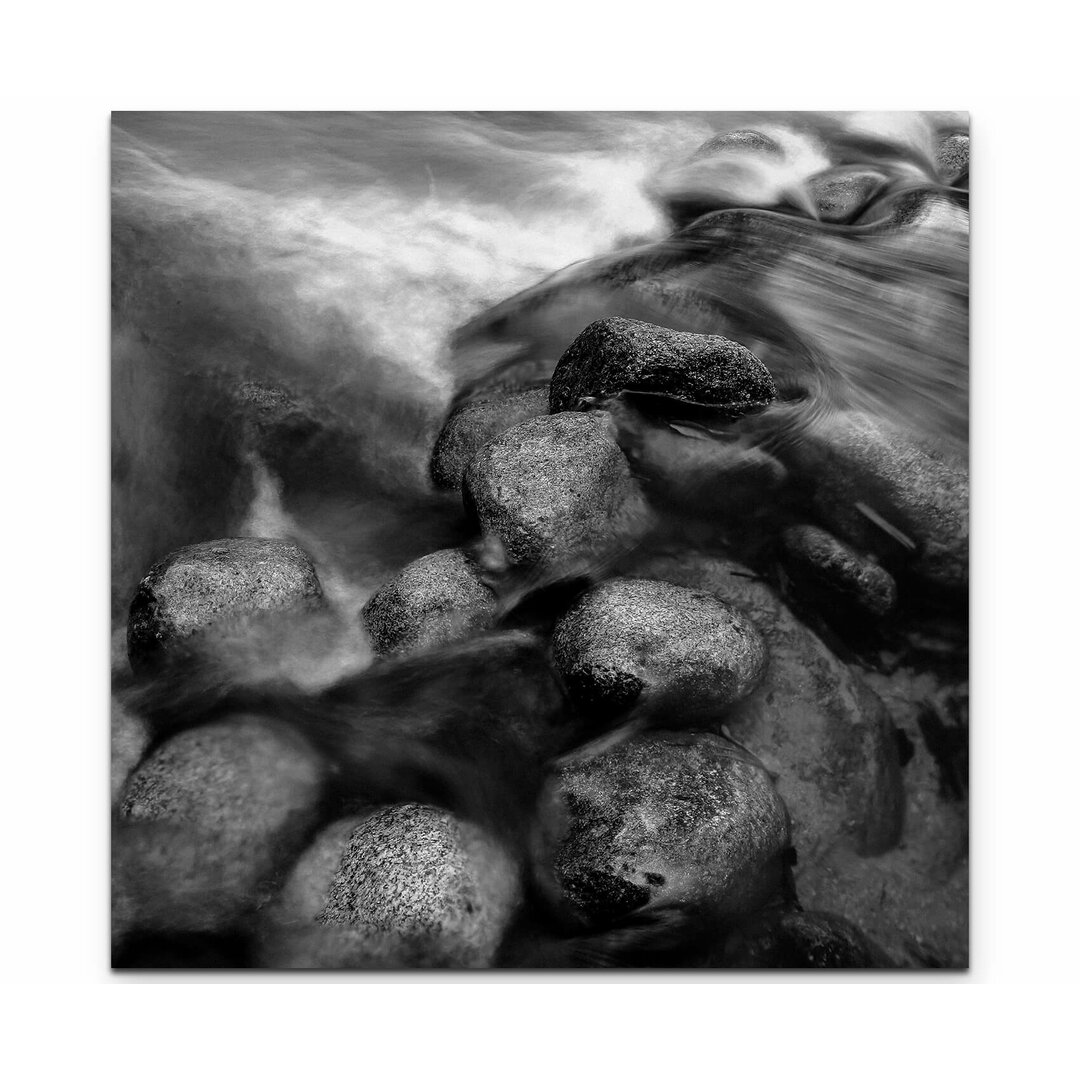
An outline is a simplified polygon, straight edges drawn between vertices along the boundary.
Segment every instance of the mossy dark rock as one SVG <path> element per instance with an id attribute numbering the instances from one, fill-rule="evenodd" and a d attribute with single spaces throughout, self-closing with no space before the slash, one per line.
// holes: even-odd
<path id="1" fill-rule="evenodd" d="M 313 968 L 489 967 L 504 933 L 521 900 L 520 868 L 504 849 L 480 829 L 432 807 L 409 803 L 379 809 L 366 816 L 338 822 L 324 830 L 296 865 L 267 922 L 262 961 L 271 966 Z"/>
<path id="2" fill-rule="evenodd" d="M 288 727 L 253 716 L 238 716 L 179 733 L 155 749 L 129 777 L 118 804 L 119 823 L 114 838 L 114 922 L 118 930 L 130 929 L 203 931 L 222 928 L 264 899 L 278 874 L 302 846 L 316 821 L 325 767 L 311 747 Z"/>
<path id="3" fill-rule="evenodd" d="M 888 179 L 882 173 L 872 170 L 839 169 L 827 171 L 811 179 L 809 186 L 811 197 L 817 209 L 818 216 L 821 221 L 838 224 L 850 222 L 860 213 L 876 192 L 882 189 Z"/>
<path id="4" fill-rule="evenodd" d="M 937 148 L 935 156 L 935 162 L 942 182 L 950 185 L 966 180 L 969 171 L 970 159 L 970 139 L 968 134 L 961 132 L 955 132 L 942 139 Z"/>
<path id="5" fill-rule="evenodd" d="M 396 655 L 461 639 L 489 626 L 494 618 L 496 603 L 495 593 L 481 581 L 478 565 L 464 552 L 457 549 L 446 549 L 423 557 L 409 564 L 372 596 L 362 610 L 362 619 L 378 655 Z"/>
<path id="6" fill-rule="evenodd" d="M 606 398 L 627 390 L 655 394 L 711 406 L 735 417 L 761 408 L 775 399 L 776 389 L 769 371 L 747 348 L 720 336 L 680 332 L 631 319 L 611 318 L 596 321 L 583 330 L 559 360 L 551 379 L 550 406 L 552 413 L 575 409 L 582 398 Z"/>
<path id="7" fill-rule="evenodd" d="M 552 640 L 554 659 L 576 701 L 584 708 L 608 716 L 622 711 L 644 697 L 663 700 L 666 723 L 677 723 L 705 713 L 714 714 L 747 696 L 760 680 L 766 661 L 766 644 L 752 623 L 740 612 L 709 593 L 690 590 L 662 581 L 612 578 L 590 590 L 576 602 L 557 625 Z"/>
<path id="8" fill-rule="evenodd" d="M 485 535 L 499 542 L 507 564 L 548 568 L 584 565 L 631 541 L 648 522 L 648 512 L 641 493 L 612 434 L 611 425 L 601 415 L 562 413 L 531 420 L 508 430 L 485 445 L 473 458 L 465 475 L 464 498 L 477 517 Z"/>
<path id="9" fill-rule="evenodd" d="M 789 841 L 789 825 L 784 805 L 764 768 L 740 749 L 716 734 L 659 732 L 638 736 L 605 753 L 567 764 L 552 782 L 546 824 L 551 864 L 565 900 L 591 923 L 602 926 L 645 906 L 679 904 L 721 917 L 754 911 L 779 893 Z"/>
<path id="10" fill-rule="evenodd" d="M 793 969 L 870 969 L 891 968 L 895 966 L 882 949 L 854 924 L 838 915 L 813 911 L 785 911 L 769 913 L 747 922 L 730 935 L 725 944 L 721 966 L 736 968 Z"/>
<path id="11" fill-rule="evenodd" d="M 841 662 L 813 632 L 797 620 L 773 590 L 744 566 L 729 560 L 682 555 L 650 557 L 631 572 L 648 578 L 665 580 L 710 593 L 741 611 L 759 630 L 767 643 L 768 659 L 760 685 L 746 699 L 730 708 L 722 717 L 733 738 L 757 755 L 774 774 L 779 791 L 791 813 L 793 842 L 800 860 L 796 875 L 821 852 L 838 846 L 865 856 L 885 851 L 897 844 L 902 830 L 904 798 L 895 730 L 882 701 L 854 671 Z"/>
<path id="12" fill-rule="evenodd" d="M 154 565 L 140 583 L 130 607 L 128 625 L 128 650 L 130 662 L 137 672 L 152 668 L 177 643 L 185 642 L 218 623 L 239 616 L 318 604 L 322 599 L 322 589 L 310 557 L 297 545 L 286 540 L 255 538 L 228 538 L 181 548 Z"/>
<path id="13" fill-rule="evenodd" d="M 430 469 L 433 482 L 438 487 L 446 489 L 460 489 L 466 468 L 474 455 L 484 444 L 504 431 L 532 418 L 546 414 L 549 410 L 549 392 L 546 386 L 492 396 L 466 402 L 453 410 L 444 425 L 433 450 Z"/>
<path id="14" fill-rule="evenodd" d="M 788 464 L 816 485 L 813 498 L 815 510 L 830 529 L 859 549 L 877 554 L 887 566 L 901 566 L 923 584 L 947 590 L 965 589 L 968 581 L 969 484 L 966 460 L 915 438 L 894 424 L 861 413 L 849 412 L 833 416 L 810 431 L 794 450 Z"/>
<path id="15" fill-rule="evenodd" d="M 812 603 L 819 602 L 826 607 L 834 605 L 879 618 L 889 613 L 896 604 L 897 592 L 895 581 L 889 573 L 875 561 L 862 555 L 823 529 L 809 524 L 786 528 L 781 535 L 784 564 L 797 590 Z"/>

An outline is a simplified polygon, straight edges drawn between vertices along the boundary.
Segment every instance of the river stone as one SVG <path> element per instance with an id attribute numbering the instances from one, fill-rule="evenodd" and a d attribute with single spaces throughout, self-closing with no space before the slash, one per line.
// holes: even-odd
<path id="1" fill-rule="evenodd" d="M 958 132 L 947 136 L 938 144 L 935 160 L 939 175 L 943 183 L 952 185 L 965 178 L 969 172 L 970 150 L 969 134 Z"/>
<path id="2" fill-rule="evenodd" d="M 446 549 L 423 557 L 405 566 L 396 577 L 379 589 L 362 609 L 362 620 L 378 655 L 397 655 L 462 639 L 490 625 L 495 615 L 496 599 L 494 592 L 480 580 L 479 569 L 473 560 L 460 549 Z"/>
<path id="3" fill-rule="evenodd" d="M 888 181 L 884 174 L 871 170 L 845 170 L 825 172 L 811 179 L 809 185 L 811 197 L 817 209 L 818 216 L 821 221 L 834 224 L 847 223 L 857 216 L 873 196 Z"/>
<path id="4" fill-rule="evenodd" d="M 804 969 L 868 969 L 891 968 L 895 966 L 882 949 L 852 922 L 838 915 L 815 911 L 782 911 L 765 914 L 747 922 L 731 934 L 725 944 L 721 966 L 735 968 Z"/>
<path id="5" fill-rule="evenodd" d="M 284 906 L 276 915 L 278 937 L 267 957 L 275 966 L 357 968 L 442 967 L 473 968 L 490 967 L 507 926 L 521 903 L 520 870 L 504 849 L 475 825 L 458 820 L 445 811 L 413 802 L 379 809 L 359 822 L 341 823 L 325 830 L 300 860 L 285 888 Z"/>
<path id="6" fill-rule="evenodd" d="M 110 761 L 110 785 L 111 803 L 115 803 L 128 777 L 142 757 L 150 742 L 150 730 L 145 720 L 123 704 L 115 700 L 111 704 Z"/>
<path id="7" fill-rule="evenodd" d="M 465 474 L 464 493 L 465 504 L 474 512 L 485 535 L 498 541 L 508 564 L 550 568 L 584 565 L 631 541 L 648 523 L 648 510 L 626 460 L 613 437 L 611 424 L 602 414 L 562 413 L 529 420 L 497 436 L 474 456 Z"/>
<path id="8" fill-rule="evenodd" d="M 762 154 L 777 156 L 782 154 L 781 147 L 771 138 L 757 131 L 750 129 L 741 129 L 712 136 L 695 151 L 693 158 L 711 157 L 721 153 L 732 152 Z"/>
<path id="9" fill-rule="evenodd" d="M 620 713 L 644 696 L 672 703 L 683 719 L 723 709 L 745 697 L 758 683 L 766 665 L 766 645 L 754 625 L 740 612 L 709 593 L 690 590 L 662 581 L 612 578 L 586 592 L 557 624 L 552 640 L 554 660 L 571 693 L 581 707 L 607 716 Z"/>
<path id="10" fill-rule="evenodd" d="M 761 683 L 745 700 L 734 705 L 722 718 L 732 737 L 762 760 L 775 776 L 777 787 L 791 814 L 793 843 L 799 855 L 795 879 L 821 853 L 836 847 L 866 856 L 889 850 L 900 840 L 904 801 L 895 729 L 882 701 L 857 674 L 834 655 L 818 636 L 796 618 L 771 588 L 746 567 L 731 560 L 686 554 L 649 556 L 628 572 L 708 592 L 740 610 L 760 631 L 767 645 L 767 662 Z"/>
<path id="11" fill-rule="evenodd" d="M 271 612 L 303 605 L 316 605 L 323 599 L 321 586 L 309 556 L 297 545 L 286 540 L 257 538 L 228 538 L 189 546 L 175 551 L 152 567 L 142 580 L 131 603 L 128 624 L 128 654 L 133 668 L 138 672 L 149 670 L 172 648 L 224 620 L 257 612 Z"/>
<path id="12" fill-rule="evenodd" d="M 323 778 L 323 763 L 305 741 L 285 726 L 254 716 L 236 716 L 182 732 L 155 749 L 130 776 L 120 797 L 118 829 L 114 837 L 116 921 L 126 929 L 217 930 L 256 905 L 267 894 L 275 876 L 302 846 L 317 817 Z"/>
<path id="13" fill-rule="evenodd" d="M 745 347 L 720 336 L 679 332 L 632 319 L 609 318 L 596 321 L 584 329 L 561 357 L 551 378 L 550 407 L 552 413 L 575 409 L 582 398 L 605 398 L 626 391 L 650 393 L 711 406 L 734 418 L 763 407 L 775 399 L 777 390 L 766 367 Z"/>
<path id="14" fill-rule="evenodd" d="M 879 556 L 886 565 L 901 565 L 921 583 L 949 591 L 968 587 L 969 477 L 965 460 L 916 439 L 893 423 L 851 411 L 832 417 L 812 429 L 794 449 L 791 466 L 816 485 L 812 503 L 825 526 L 856 547 Z"/>
<path id="15" fill-rule="evenodd" d="M 602 754 L 566 764 L 551 783 L 544 826 L 554 874 L 566 901 L 592 924 L 607 924 L 648 905 L 676 904 L 725 916 L 754 911 L 779 891 L 790 838 L 786 808 L 763 766 L 719 735 L 699 732 L 654 732 L 635 737 Z"/>
<path id="16" fill-rule="evenodd" d="M 544 386 L 466 402 L 451 412 L 438 437 L 433 451 L 430 468 L 432 479 L 437 487 L 447 489 L 460 489 L 466 468 L 474 455 L 484 444 L 511 427 L 548 412 L 549 389 Z"/>
<path id="17" fill-rule="evenodd" d="M 826 607 L 835 604 L 875 617 L 882 617 L 895 607 L 897 596 L 896 583 L 890 574 L 876 562 L 862 555 L 821 528 L 811 525 L 798 525 L 782 530 L 781 539 L 784 563 L 797 588 L 805 592 L 811 603 L 820 599 Z"/>

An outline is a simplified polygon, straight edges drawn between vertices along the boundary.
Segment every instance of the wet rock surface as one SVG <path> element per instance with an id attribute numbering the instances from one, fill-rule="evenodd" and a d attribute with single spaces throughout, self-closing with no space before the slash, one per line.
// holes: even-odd
<path id="1" fill-rule="evenodd" d="M 717 407 L 735 417 L 763 407 L 775 398 L 776 389 L 768 370 L 748 349 L 733 341 L 714 335 L 682 333 L 636 320 L 613 318 L 594 322 L 580 334 L 562 356 L 551 378 L 550 405 L 552 413 L 574 409 L 583 398 L 603 398 L 627 391 L 662 395 Z"/>
<path id="2" fill-rule="evenodd" d="M 802 865 L 837 845 L 867 855 L 886 851 L 899 841 L 903 817 L 903 787 L 893 726 L 881 699 L 810 630 L 798 621 L 773 590 L 746 567 L 730 560 L 685 556 L 659 556 L 646 560 L 635 573 L 683 584 L 712 594 L 738 610 L 758 628 L 767 645 L 768 658 L 759 686 L 745 700 L 726 711 L 721 718 L 733 738 L 761 759 L 774 775 L 778 789 L 791 814 L 793 842 Z"/>
<path id="3" fill-rule="evenodd" d="M 409 564 L 392 580 L 378 590 L 362 609 L 362 620 L 379 655 L 400 655 L 414 650 L 459 640 L 491 625 L 496 609 L 496 595 L 481 579 L 479 566 L 464 551 L 448 549 L 425 556 Z"/>
<path id="4" fill-rule="evenodd" d="M 769 915 L 739 927 L 726 942 L 721 966 L 739 968 L 798 969 L 860 969 L 889 968 L 894 966 L 882 949 L 850 921 L 829 913 L 788 911 Z"/>
<path id="5" fill-rule="evenodd" d="M 489 967 L 508 924 L 521 901 L 520 868 L 498 844 L 476 827 L 455 819 L 445 811 L 413 803 L 379 809 L 364 818 L 337 822 L 324 831 L 296 865 L 273 918 L 267 947 L 276 967 Z"/>
<path id="6" fill-rule="evenodd" d="M 114 835 L 114 927 L 123 930 L 209 930 L 223 928 L 252 908 L 271 890 L 274 876 L 286 865 L 316 822 L 325 777 L 321 759 L 291 728 L 258 717 L 242 716 L 212 723 L 175 735 L 149 754 L 128 778 L 118 804 L 119 829 Z"/>
<path id="7" fill-rule="evenodd" d="M 671 723 L 723 709 L 747 696 L 760 680 L 766 664 L 766 646 L 758 630 L 739 611 L 709 593 L 690 590 L 662 581 L 612 578 L 584 594 L 558 623 L 552 638 L 554 659 L 572 694 L 584 710 L 603 716 L 617 715 L 644 698 L 677 703 L 679 716 L 665 717 Z"/>
<path id="8" fill-rule="evenodd" d="M 944 137 L 938 145 L 935 158 L 939 174 L 943 183 L 950 184 L 966 182 L 970 160 L 970 138 L 966 133 L 956 132 Z"/>
<path id="9" fill-rule="evenodd" d="M 866 170 L 845 170 L 828 171 L 812 179 L 810 183 L 810 193 L 820 220 L 829 223 L 847 223 L 854 219 L 887 181 L 883 173 Z"/>
<path id="10" fill-rule="evenodd" d="M 857 413 L 843 413 L 812 431 L 791 462 L 792 467 L 815 484 L 814 506 L 824 523 L 838 535 L 862 550 L 878 555 L 884 564 L 901 567 L 923 584 L 942 589 L 966 589 L 968 572 L 969 482 L 966 462 L 956 454 L 911 437 L 892 424 Z"/>
<path id="11" fill-rule="evenodd" d="M 468 464 L 479 449 L 497 435 L 525 421 L 549 413 L 549 389 L 545 386 L 485 397 L 462 404 L 451 413 L 441 431 L 434 447 L 430 466 L 432 479 L 436 486 L 445 489 L 460 489 Z"/>
<path id="12" fill-rule="evenodd" d="M 639 489 L 605 419 L 599 414 L 564 413 L 532 419 L 507 431 L 484 446 L 471 461 L 464 482 L 466 504 L 473 509 L 485 535 L 497 540 L 508 563 L 546 567 L 586 563 L 632 540 L 647 521 L 648 513 Z"/>
<path id="13" fill-rule="evenodd" d="M 795 582 L 796 588 L 805 594 L 811 603 L 817 602 L 826 607 L 831 603 L 867 616 L 882 617 L 894 608 L 897 598 L 896 583 L 890 574 L 874 561 L 860 554 L 822 529 L 809 525 L 798 525 L 783 530 L 781 541 L 785 565 Z"/>
<path id="14" fill-rule="evenodd" d="M 115 803 L 130 773 L 140 761 L 150 742 L 151 732 L 145 721 L 121 702 L 114 700 L 111 705 L 110 718 L 110 789 L 111 801 Z"/>
<path id="15" fill-rule="evenodd" d="M 131 665 L 137 671 L 151 669 L 171 648 L 232 617 L 285 609 L 301 605 L 316 605 L 322 600 L 322 589 L 310 558 L 299 546 L 285 540 L 253 538 L 228 538 L 181 548 L 154 565 L 143 579 L 131 603 L 128 624 L 128 649 Z"/>
<path id="16" fill-rule="evenodd" d="M 715 734 L 658 732 L 636 737 L 602 754 L 564 766 L 553 785 L 548 823 L 554 872 L 566 900 L 592 924 L 607 924 L 646 906 L 679 903 L 724 916 L 752 910 L 780 894 L 789 836 L 786 810 L 764 768 L 738 748 Z"/>

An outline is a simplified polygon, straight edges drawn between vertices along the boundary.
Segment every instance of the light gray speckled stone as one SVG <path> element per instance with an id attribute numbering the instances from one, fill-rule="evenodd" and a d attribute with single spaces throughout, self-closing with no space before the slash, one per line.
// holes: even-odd
<path id="1" fill-rule="evenodd" d="M 409 564 L 372 596 L 362 610 L 363 621 L 378 655 L 401 655 L 415 650 L 459 640 L 491 625 L 496 609 L 496 595 L 480 578 L 478 566 L 466 553 L 457 549 L 446 549 L 423 557 Z"/>
<path id="2" fill-rule="evenodd" d="M 946 136 L 938 145 L 935 157 L 939 175 L 943 183 L 953 184 L 968 174 L 970 161 L 970 139 L 967 133 L 957 132 Z"/>
<path id="3" fill-rule="evenodd" d="M 609 318 L 596 321 L 583 330 L 559 360 L 551 379 L 550 406 L 552 413 L 574 409 L 582 398 L 605 398 L 626 390 L 662 395 L 712 406 L 736 416 L 764 407 L 776 397 L 776 389 L 769 371 L 746 347 L 720 336 L 680 332 L 632 319 Z"/>
<path id="4" fill-rule="evenodd" d="M 549 393 L 547 386 L 487 397 L 466 402 L 453 411 L 448 418 L 436 442 L 431 459 L 431 476 L 437 487 L 448 489 L 460 489 L 467 466 L 477 451 L 487 442 L 504 431 L 527 420 L 548 413 Z"/>
<path id="5" fill-rule="evenodd" d="M 142 580 L 130 605 L 128 628 L 128 648 L 131 664 L 137 672 L 153 666 L 169 649 L 224 620 L 247 614 L 318 604 L 322 599 L 322 589 L 310 558 L 299 546 L 285 540 L 257 538 L 227 538 L 181 548 L 154 565 Z"/>
<path id="6" fill-rule="evenodd" d="M 858 215 L 876 192 L 880 190 L 887 181 L 885 175 L 874 170 L 841 169 L 827 171 L 811 179 L 809 186 L 811 197 L 816 207 L 820 220 L 829 223 L 847 223 Z"/>
<path id="7" fill-rule="evenodd" d="M 302 738 L 282 725 L 253 716 L 238 716 L 184 731 L 159 746 L 130 776 L 119 799 L 119 821 L 113 844 L 118 866 L 114 874 L 115 918 L 124 928 L 202 930 L 220 927 L 260 902 L 273 878 L 298 849 L 315 823 L 324 778 L 321 760 Z"/>
<path id="8" fill-rule="evenodd" d="M 364 819 L 338 823 L 323 832 L 296 867 L 277 910 L 262 960 L 271 966 L 315 968 L 489 967 L 507 926 L 522 899 L 518 866 L 500 846 L 476 827 L 436 808 L 409 803 L 378 809 Z"/>
<path id="9" fill-rule="evenodd" d="M 607 752 L 564 767 L 554 781 L 546 817 L 552 865 L 567 900 L 592 922 L 601 926 L 648 904 L 677 903 L 727 915 L 752 911 L 778 893 L 790 834 L 785 806 L 763 767 L 734 745 L 715 734 L 658 732 L 636 737 Z"/>
<path id="10" fill-rule="evenodd" d="M 612 578 L 591 589 L 575 603 L 557 625 L 551 642 L 556 663 L 578 705 L 606 716 L 623 711 L 645 696 L 664 700 L 664 723 L 679 724 L 705 713 L 712 715 L 745 697 L 759 682 L 766 663 L 766 646 L 758 630 L 740 611 L 707 592 L 693 591 L 664 581 Z"/>
<path id="11" fill-rule="evenodd" d="M 476 515 L 486 536 L 498 540 L 509 564 L 549 568 L 581 566 L 631 542 L 648 523 L 648 510 L 625 458 L 614 439 L 610 423 L 601 414 L 561 413 L 531 420 L 508 430 L 484 446 L 473 458 L 465 475 L 464 498 Z"/>

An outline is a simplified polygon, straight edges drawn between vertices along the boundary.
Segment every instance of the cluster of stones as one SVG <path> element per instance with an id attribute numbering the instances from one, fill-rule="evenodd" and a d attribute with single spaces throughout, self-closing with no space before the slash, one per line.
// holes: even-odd
<path id="1" fill-rule="evenodd" d="M 724 963 L 881 964 L 883 955 L 852 926 L 832 916 L 797 915 L 790 905 L 791 853 L 845 845 L 860 856 L 881 853 L 900 840 L 903 797 L 894 733 L 881 701 L 755 573 L 728 558 L 639 552 L 658 521 L 653 506 L 683 475 L 679 443 L 693 441 L 697 455 L 693 501 L 722 515 L 740 475 L 812 485 L 816 518 L 778 533 L 776 555 L 818 602 L 880 619 L 896 605 L 901 582 L 944 589 L 961 587 L 966 566 L 966 510 L 961 470 L 866 416 L 849 415 L 770 473 L 757 450 L 722 440 L 690 440 L 671 422 L 665 439 L 643 439 L 631 418 L 646 400 L 654 432 L 666 408 L 701 407 L 728 424 L 768 409 L 777 394 L 768 370 L 746 347 L 722 337 L 684 333 L 614 317 L 586 327 L 564 354 L 547 387 L 512 390 L 455 408 L 435 445 L 430 475 L 443 489 L 457 489 L 478 536 L 468 548 L 437 551 L 405 566 L 371 596 L 360 616 L 379 664 L 424 664 L 496 631 L 523 596 L 556 580 L 568 586 L 553 615 L 523 635 L 545 651 L 572 722 L 529 746 L 548 772 L 529 866 L 490 829 L 432 804 L 384 801 L 326 821 L 334 762 L 298 724 L 230 710 L 190 729 L 156 732 L 122 703 L 114 712 L 114 932 L 129 951 L 154 933 L 223 935 L 244 927 L 256 963 L 282 967 L 486 966 L 497 962 L 508 934 L 521 921 L 527 873 L 552 911 L 593 935 L 664 910 L 691 912 L 705 926 L 739 926 L 719 951 Z M 316 570 L 306 553 L 289 541 L 233 538 L 177 550 L 148 571 L 131 604 L 128 644 L 132 668 L 143 677 L 182 672 L 227 643 L 229 627 L 302 617 L 325 604 Z M 511 733 L 522 719 L 512 689 L 484 721 Z"/>

